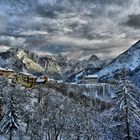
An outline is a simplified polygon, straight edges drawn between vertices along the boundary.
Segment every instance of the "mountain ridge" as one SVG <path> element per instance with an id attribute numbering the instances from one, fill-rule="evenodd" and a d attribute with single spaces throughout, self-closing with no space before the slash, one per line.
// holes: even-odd
<path id="1" fill-rule="evenodd" d="M 131 77 L 135 76 L 139 71 L 140 63 L 140 40 L 139 40 L 126 51 L 121 54 L 117 57 L 110 63 L 103 68 L 98 72 L 95 74 L 99 74 L 97 75 L 99 76 L 101 81 L 104 80 L 106 80 L 112 78 L 118 73 L 120 69 L 125 68 L 128 72 L 129 76 L 131 80 L 134 81 Z"/>
<path id="2" fill-rule="evenodd" d="M 30 73 L 36 72 L 49 73 L 50 75 L 51 77 L 51 74 L 58 73 L 61 74 L 61 68 L 58 62 L 52 58 L 51 57 L 43 56 L 41 57 L 36 54 L 29 51 L 30 50 L 25 50 L 17 48 L 11 48 L 5 52 L 1 52 L 0 55 L 0 65 L 1 67 L 13 69 L 17 71 L 26 71 Z M 49 72 L 51 71 L 52 73 L 50 74 Z"/>

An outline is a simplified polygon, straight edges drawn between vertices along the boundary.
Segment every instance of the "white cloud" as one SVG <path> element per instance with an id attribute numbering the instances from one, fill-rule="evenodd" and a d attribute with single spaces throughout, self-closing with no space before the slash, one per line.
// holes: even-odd
<path id="1" fill-rule="evenodd" d="M 8 50 L 9 49 L 11 48 L 8 46 L 0 45 L 0 52 L 4 52 Z"/>

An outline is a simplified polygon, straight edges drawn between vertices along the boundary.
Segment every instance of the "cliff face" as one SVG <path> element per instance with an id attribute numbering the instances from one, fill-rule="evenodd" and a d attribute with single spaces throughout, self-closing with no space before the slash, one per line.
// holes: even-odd
<path id="1" fill-rule="evenodd" d="M 0 65 L 1 67 L 13 69 L 17 71 L 21 71 L 25 72 L 26 71 L 31 73 L 34 72 L 40 72 L 44 73 L 49 74 L 50 71 L 52 75 L 56 73 L 61 74 L 61 67 L 58 62 L 51 57 L 40 57 L 34 53 L 31 53 L 31 52 L 27 50 L 17 49 L 12 48 L 5 52 L 1 53 L 0 54 Z"/>

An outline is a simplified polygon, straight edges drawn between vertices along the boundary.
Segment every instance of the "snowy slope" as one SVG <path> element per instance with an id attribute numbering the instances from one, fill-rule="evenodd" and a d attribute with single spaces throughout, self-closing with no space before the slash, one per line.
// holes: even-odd
<path id="1" fill-rule="evenodd" d="M 35 71 L 42 72 L 46 70 L 42 67 L 37 63 L 36 63 L 31 59 L 29 57 L 24 51 L 25 50 L 19 50 L 16 55 L 17 55 L 18 59 L 22 60 L 22 61 L 26 66 L 28 69 L 31 69 Z"/>
<path id="2" fill-rule="evenodd" d="M 129 49 L 125 52 L 120 55 L 115 59 L 108 65 L 101 70 L 97 73 L 99 76 L 100 77 L 107 75 L 112 76 L 115 71 L 120 70 L 118 69 L 124 68 L 130 71 L 130 72 L 135 70 L 136 68 L 140 66 L 140 41 L 137 42 Z"/>

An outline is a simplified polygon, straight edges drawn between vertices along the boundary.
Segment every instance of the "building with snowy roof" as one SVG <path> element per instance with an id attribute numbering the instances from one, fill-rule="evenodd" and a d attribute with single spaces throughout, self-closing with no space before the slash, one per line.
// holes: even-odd
<path id="1" fill-rule="evenodd" d="M 16 77 L 16 72 L 15 71 L 11 69 L 3 68 L 0 67 L 0 76 L 5 77 L 9 79 L 15 79 Z"/>
<path id="2" fill-rule="evenodd" d="M 29 88 L 35 85 L 36 83 L 36 81 L 37 77 L 32 75 L 33 74 L 23 72 L 19 72 L 17 75 L 16 80 L 18 83 L 26 87 L 30 87 Z"/>
<path id="3" fill-rule="evenodd" d="M 85 75 L 82 80 L 83 83 L 87 84 L 91 84 L 98 83 L 99 82 L 99 78 L 98 75 L 94 74 L 90 75 Z"/>
<path id="4" fill-rule="evenodd" d="M 39 72 L 35 73 L 32 73 L 34 77 L 35 75 L 37 77 L 36 82 L 38 84 L 44 84 L 48 82 L 48 76 L 43 73 Z"/>

